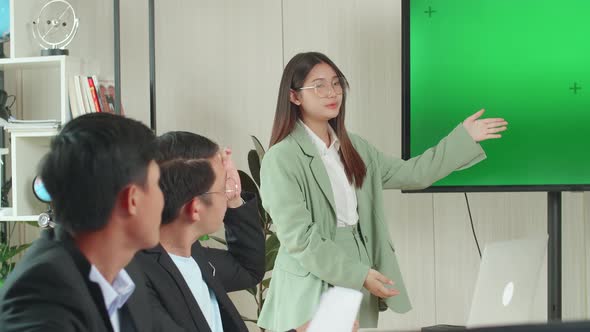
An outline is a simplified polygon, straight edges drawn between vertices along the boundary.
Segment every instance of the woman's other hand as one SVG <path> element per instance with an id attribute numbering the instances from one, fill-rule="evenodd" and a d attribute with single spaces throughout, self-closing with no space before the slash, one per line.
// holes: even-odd
<path id="1" fill-rule="evenodd" d="M 394 285 L 394 282 L 383 275 L 379 272 L 373 269 L 370 269 L 365 281 L 363 285 L 366 289 L 374 295 L 381 298 L 387 298 L 400 294 L 399 290 L 395 289 L 388 288 L 384 285 Z"/>

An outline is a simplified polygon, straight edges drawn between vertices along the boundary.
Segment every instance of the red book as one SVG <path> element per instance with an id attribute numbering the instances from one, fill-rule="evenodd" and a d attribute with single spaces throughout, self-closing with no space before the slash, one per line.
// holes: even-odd
<path id="1" fill-rule="evenodd" d="M 96 111 L 97 112 L 102 112 L 103 110 L 101 109 L 96 88 L 94 84 L 94 81 L 92 77 L 87 77 L 88 84 L 90 88 L 90 90 Z"/>

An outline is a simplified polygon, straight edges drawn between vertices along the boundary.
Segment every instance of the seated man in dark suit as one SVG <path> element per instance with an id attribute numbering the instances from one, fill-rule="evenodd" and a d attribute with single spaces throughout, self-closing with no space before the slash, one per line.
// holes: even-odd
<path id="1" fill-rule="evenodd" d="M 161 170 L 160 183 L 165 199 L 159 245 L 152 249 L 144 250 L 134 258 L 144 272 L 148 287 L 152 290 L 153 302 L 157 309 L 168 314 L 173 319 L 168 323 L 180 326 L 187 331 L 247 331 L 246 326 L 226 293 L 252 287 L 261 281 L 265 272 L 265 241 L 259 217 L 257 200 L 252 193 L 240 193 L 241 189 L 238 175 L 230 157 L 230 150 L 221 151 L 215 143 L 204 137 L 189 132 L 171 132 L 160 136 L 157 140 L 159 155 L 157 160 Z M 213 249 L 201 246 L 197 239 L 220 229 L 224 222 L 228 250 Z"/>
<path id="2" fill-rule="evenodd" d="M 71 120 L 52 141 L 50 150 L 41 164 L 40 173 L 46 188 L 51 197 L 57 228 L 42 231 L 41 237 L 33 243 L 0 290 L 0 331 L 90 331 L 94 332 L 121 331 L 153 331 L 157 322 L 149 303 L 144 281 L 131 279 L 125 269 L 138 250 L 152 247 L 159 242 L 160 217 L 163 206 L 163 196 L 159 186 L 159 168 L 155 160 L 154 135 L 150 129 L 137 121 L 105 113 L 94 113 Z M 130 272 L 136 267 L 130 266 L 126 269 Z"/>

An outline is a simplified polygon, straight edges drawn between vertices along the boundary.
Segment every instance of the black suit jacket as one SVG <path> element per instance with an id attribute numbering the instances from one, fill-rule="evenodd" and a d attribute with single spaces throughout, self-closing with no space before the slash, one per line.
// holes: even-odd
<path id="1" fill-rule="evenodd" d="M 265 241 L 258 213 L 258 203 L 254 194 L 242 194 L 247 203 L 236 209 L 228 209 L 224 220 L 228 250 L 205 248 L 197 241 L 192 248 L 192 256 L 198 264 L 204 279 L 208 286 L 216 295 L 225 332 L 240 331 L 248 331 L 239 313 L 227 295 L 227 292 L 249 288 L 258 284 L 263 278 L 265 271 Z M 209 326 L 197 302 L 180 272 L 163 247 L 158 246 L 152 249 L 141 251 L 134 259 L 143 270 L 148 288 L 152 297 L 152 302 L 156 311 L 169 315 L 170 320 L 164 321 L 166 326 L 180 326 L 187 331 L 197 331 L 201 332 L 210 331 Z"/>
<path id="2" fill-rule="evenodd" d="M 59 229 L 43 230 L 40 236 L 27 251 L 0 291 L 0 331 L 55 331 L 63 332 L 78 331 L 101 332 L 113 331 L 105 306 L 100 286 L 88 279 L 91 265 L 79 250 L 66 232 Z M 121 331 L 152 331 L 161 329 L 152 323 L 159 324 L 148 303 L 148 295 L 144 281 L 133 279 L 136 286 L 134 292 L 119 312 Z M 137 267 L 132 265 L 125 269 L 129 273 L 136 271 Z"/>

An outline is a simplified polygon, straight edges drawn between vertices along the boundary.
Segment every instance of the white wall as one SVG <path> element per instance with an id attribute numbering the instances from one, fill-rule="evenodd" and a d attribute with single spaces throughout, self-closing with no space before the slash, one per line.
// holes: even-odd
<path id="1" fill-rule="evenodd" d="M 208 136 L 222 145 L 234 147 L 236 160 L 241 168 L 245 168 L 246 153 L 252 146 L 248 135 L 256 135 L 264 142 L 268 143 L 280 75 L 282 69 L 281 4 L 275 0 L 244 2 L 211 0 L 213 1 L 178 1 L 174 4 L 157 5 L 156 29 L 157 120 L 159 133 L 171 130 L 191 130 Z"/>
<path id="2" fill-rule="evenodd" d="M 252 1 L 178 0 L 173 2 L 156 2 L 157 131 L 188 130 L 203 134 L 234 149 L 236 162 L 240 168 L 247 169 L 246 152 L 253 147 L 248 135 L 257 135 L 265 145 L 269 140 L 280 77 L 284 64 L 297 52 L 315 50 L 324 52 L 336 62 L 352 83 L 346 122 L 350 130 L 359 133 L 386 153 L 401 155 L 401 2 L 388 0 L 262 0 Z M 460 194 L 403 194 L 398 191 L 386 191 L 385 197 L 390 229 L 415 309 L 403 316 L 389 312 L 381 315 L 380 327 L 413 328 L 435 324 L 464 324 L 468 313 L 478 269 L 479 260 L 470 227 L 464 195 Z M 588 287 L 590 280 L 590 196 L 586 193 L 564 193 L 563 201 L 563 317 L 569 319 L 590 318 Z M 482 248 L 486 243 L 546 232 L 546 193 L 471 193 L 469 197 L 476 231 Z M 123 58 L 123 82 L 143 87 L 133 92 L 123 92 L 127 111 L 142 119 L 148 119 L 146 83 L 147 67 L 147 41 L 134 38 L 135 44 L 127 50 L 135 55 Z M 146 30 L 147 8 L 136 0 L 125 9 L 123 20 L 127 29 Z M 242 311 L 250 317 L 253 311 L 251 298 L 244 294 L 234 297 Z M 546 302 L 537 302 L 537 312 L 544 315 Z M 542 299 L 547 291 L 541 287 Z M 545 269 L 542 282 L 546 284 Z"/>

